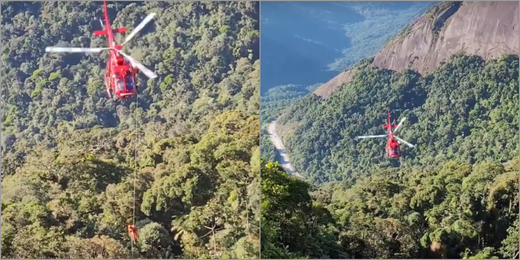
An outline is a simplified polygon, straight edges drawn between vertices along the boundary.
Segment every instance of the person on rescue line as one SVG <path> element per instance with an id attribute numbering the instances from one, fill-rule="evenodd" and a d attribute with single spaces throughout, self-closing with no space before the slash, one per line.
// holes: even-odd
<path id="1" fill-rule="evenodd" d="M 128 225 L 127 228 L 129 235 L 133 242 L 135 242 L 137 240 L 139 233 L 139 232 L 137 228 L 134 224 L 130 224 L 130 220 Z"/>

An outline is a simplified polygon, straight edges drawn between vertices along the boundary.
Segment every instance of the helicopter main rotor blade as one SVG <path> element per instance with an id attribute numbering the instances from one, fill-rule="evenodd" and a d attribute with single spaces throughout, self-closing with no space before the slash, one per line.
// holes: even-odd
<path id="1" fill-rule="evenodd" d="M 157 13 L 151 13 L 133 30 L 131 34 L 127 36 L 125 40 L 121 45 L 121 46 L 125 44 L 133 38 L 139 31 L 143 29 L 145 25 L 151 21 L 156 14 Z"/>
<path id="2" fill-rule="evenodd" d="M 375 138 L 380 138 L 388 136 L 386 135 L 370 135 L 368 136 L 358 136 L 354 138 L 356 139 L 360 139 Z"/>
<path id="3" fill-rule="evenodd" d="M 147 68 L 142 64 L 130 56 L 118 50 L 115 50 L 119 53 L 129 60 L 129 61 L 132 65 L 132 66 L 136 67 L 148 77 L 152 79 L 156 78 L 157 76 L 156 74 Z"/>
<path id="4" fill-rule="evenodd" d="M 414 147 L 414 145 L 409 143 L 409 142 L 406 141 L 394 135 L 395 138 L 401 142 L 412 148 Z"/>
<path id="5" fill-rule="evenodd" d="M 60 52 L 79 53 L 98 53 L 104 50 L 108 50 L 110 48 L 84 48 L 66 47 L 46 47 L 45 51 L 48 52 L 55 52 L 62 53 Z"/>
<path id="6" fill-rule="evenodd" d="M 401 127 L 403 122 L 406 120 L 406 117 L 403 117 L 397 126 L 393 131 L 394 133 Z"/>
<path id="7" fill-rule="evenodd" d="M 100 23 L 103 30 L 105 30 L 106 29 L 104 24 L 101 18 L 98 17 Z"/>

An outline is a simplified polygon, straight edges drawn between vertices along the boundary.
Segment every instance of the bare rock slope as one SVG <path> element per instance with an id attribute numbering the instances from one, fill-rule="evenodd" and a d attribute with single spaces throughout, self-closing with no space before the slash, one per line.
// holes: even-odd
<path id="1" fill-rule="evenodd" d="M 462 51 L 470 55 L 478 55 L 487 60 L 497 58 L 504 54 L 519 54 L 519 2 L 488 2 L 445 2 L 434 7 L 415 22 L 406 28 L 398 35 L 392 39 L 375 55 L 372 64 L 376 66 L 400 72 L 406 69 L 412 69 L 424 75 L 432 72 L 443 62 L 447 60 L 453 55 Z M 346 70 L 319 88 L 313 93 L 323 98 L 328 98 L 331 94 L 354 76 L 355 71 Z"/>

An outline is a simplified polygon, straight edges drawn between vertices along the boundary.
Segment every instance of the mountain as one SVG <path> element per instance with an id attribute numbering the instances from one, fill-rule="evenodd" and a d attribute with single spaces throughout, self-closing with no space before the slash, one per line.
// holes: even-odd
<path id="1" fill-rule="evenodd" d="M 268 124 L 279 117 L 283 108 L 290 106 L 293 102 L 313 91 L 324 82 L 334 76 L 338 71 L 342 71 L 356 63 L 360 60 L 376 53 L 384 44 L 388 40 L 408 24 L 425 12 L 434 2 L 261 2 L 261 61 L 261 85 L 261 153 L 264 158 L 275 159 L 275 150 L 269 138 Z"/>
<path id="2" fill-rule="evenodd" d="M 436 150 L 445 153 L 447 148 L 454 143 L 453 139 L 446 140 L 442 148 L 432 135 L 419 139 L 423 134 L 417 132 L 420 125 L 430 131 L 445 124 L 453 124 L 461 120 L 476 122 L 483 120 L 488 121 L 493 110 L 497 109 L 494 103 L 481 103 L 488 108 L 484 110 L 476 104 L 489 98 L 502 100 L 512 106 L 519 106 L 514 98 L 518 91 L 512 84 L 516 84 L 517 73 L 514 69 L 516 57 L 507 55 L 518 53 L 518 27 L 512 23 L 502 23 L 503 19 L 517 17 L 518 4 L 506 2 L 490 3 L 466 2 L 468 3 L 446 2 L 432 8 L 416 22 L 387 43 L 376 56 L 364 60 L 351 69 L 341 74 L 316 90 L 317 95 L 312 94 L 288 107 L 280 119 L 278 128 L 297 171 L 308 171 L 316 176 L 326 172 L 331 179 L 334 172 L 342 171 L 341 176 L 348 176 L 351 169 L 362 165 L 358 160 L 368 160 L 364 163 L 369 165 L 369 159 L 358 149 L 373 141 L 367 141 L 356 144 L 351 141 L 354 136 L 370 133 L 378 130 L 384 111 L 388 108 L 393 108 L 394 118 L 408 114 L 409 120 L 403 137 L 408 137 L 408 131 L 414 131 L 413 141 L 420 141 L 421 145 L 410 152 L 417 156 L 421 155 L 424 162 L 427 158 L 420 153 L 422 149 L 432 149 L 427 143 L 435 146 Z M 410 54 L 417 50 L 416 45 L 407 45 L 408 39 L 421 39 L 420 33 L 410 29 L 429 20 L 432 25 L 436 20 L 431 17 L 447 17 L 446 13 L 451 15 L 439 32 L 439 36 L 452 35 L 452 28 L 468 28 L 474 31 L 465 30 L 460 39 L 469 38 L 473 35 L 485 35 L 498 34 L 499 39 L 489 38 L 489 42 L 479 41 L 486 50 L 494 50 L 484 57 L 477 54 L 484 53 L 477 48 L 471 48 L 475 53 L 461 53 L 444 60 L 435 59 L 437 67 L 428 69 L 424 75 L 412 68 L 397 67 L 384 61 L 381 55 L 395 49 L 404 54 L 403 46 L 410 46 Z M 461 111 L 451 119 L 434 116 L 432 105 L 438 107 L 435 111 Z M 489 14 L 487 22 L 479 27 L 466 25 L 466 20 L 475 22 Z M 458 129 L 455 133 L 465 133 L 466 142 L 476 136 L 477 129 L 472 130 L 471 136 L 468 128 L 462 132 Z M 490 80 L 497 86 L 507 85 L 500 91 L 510 91 L 502 94 L 498 89 L 491 89 Z M 514 110 L 510 107 L 502 107 L 509 116 L 515 117 Z M 430 60 L 434 55 L 416 56 L 419 61 Z M 426 63 L 416 63 L 418 70 L 431 66 Z M 446 36 L 438 39 L 450 43 L 455 40 Z M 299 141 L 300 137 L 306 140 L 315 140 L 314 145 Z M 460 40 L 460 46 L 453 45 L 453 50 L 460 50 L 465 42 Z M 504 12 L 502 18 L 493 15 L 499 9 Z M 387 64 L 398 71 L 376 65 Z M 467 98 L 480 92 L 482 96 L 475 96 L 473 101 Z M 450 98 L 463 103 L 451 103 L 445 99 Z M 465 15 L 463 20 L 458 12 L 470 12 Z M 397 60 L 402 56 L 394 55 L 390 60 Z M 328 93 L 330 96 L 320 96 L 319 93 Z M 499 35 L 508 35 L 509 41 Z M 412 161 L 414 156 L 404 156 Z M 418 46 L 430 46 L 429 42 Z M 445 50 L 441 53 L 449 53 L 454 51 Z M 475 160 L 470 155 L 466 160 Z M 502 116 L 495 120 L 505 120 Z M 354 149 L 347 153 L 344 149 Z M 449 75 L 457 71 L 458 75 Z M 501 77 L 495 78 L 497 72 Z M 439 43 L 433 46 L 444 46 Z M 431 32 L 426 30 L 427 36 Z"/>
<path id="3" fill-rule="evenodd" d="M 314 93 L 292 102 L 286 107 L 272 106 L 272 111 L 261 111 L 265 116 L 274 119 L 276 114 L 284 114 L 277 119 L 276 131 L 283 139 L 287 154 L 296 171 L 304 175 L 305 181 L 288 175 L 280 164 L 262 161 L 261 250 L 263 258 L 272 258 L 441 259 L 519 259 L 519 209 L 519 70 L 517 17 L 518 3 L 479 3 L 475 2 L 447 3 L 437 5 L 382 47 L 378 54 L 360 61 Z M 387 108 L 396 124 L 403 117 L 408 118 L 395 134 L 416 145 L 413 149 L 403 145 L 400 160 L 389 160 L 384 153 L 385 139 L 354 140 L 357 135 L 383 134 Z M 302 90 L 290 86 L 283 88 L 292 95 Z M 472 45 L 466 53 L 456 52 Z M 507 18 L 515 23 L 502 23 Z M 272 150 L 272 146 L 265 146 L 263 150 Z M 417 60 L 408 67 L 409 60 Z"/>
<path id="4" fill-rule="evenodd" d="M 471 55 L 478 55 L 487 60 L 498 58 L 501 54 L 518 54 L 519 42 L 516 37 L 519 33 L 518 16 L 518 4 L 514 2 L 447 2 L 437 5 L 416 21 L 405 28 L 402 32 L 395 36 L 374 56 L 372 64 L 378 67 L 400 72 L 406 69 L 411 69 L 423 74 L 431 73 L 442 63 L 447 61 L 452 55 L 461 52 Z M 340 74 L 315 90 L 315 94 L 321 97 L 326 98 L 339 87 L 350 80 L 355 71 L 349 70 Z"/>
<path id="5" fill-rule="evenodd" d="M 322 82 L 334 76 L 337 72 L 347 68 L 362 58 L 373 54 L 393 35 L 425 11 L 433 2 L 305 2 L 268 2 L 261 2 L 261 44 L 262 96 L 266 95 L 267 91 L 278 86 L 291 84 L 307 86 Z"/>

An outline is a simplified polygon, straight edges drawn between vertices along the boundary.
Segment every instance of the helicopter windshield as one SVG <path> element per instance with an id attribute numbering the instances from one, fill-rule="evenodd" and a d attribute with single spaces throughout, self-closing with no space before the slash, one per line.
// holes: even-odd
<path id="1" fill-rule="evenodd" d="M 127 75 L 126 73 L 125 78 L 127 89 L 128 90 L 130 91 L 133 90 L 134 86 L 134 80 L 130 72 L 127 72 Z"/>
<path id="2" fill-rule="evenodd" d="M 125 90 L 124 86 L 124 82 L 123 82 L 122 78 L 116 78 L 116 92 L 120 92 Z"/>

